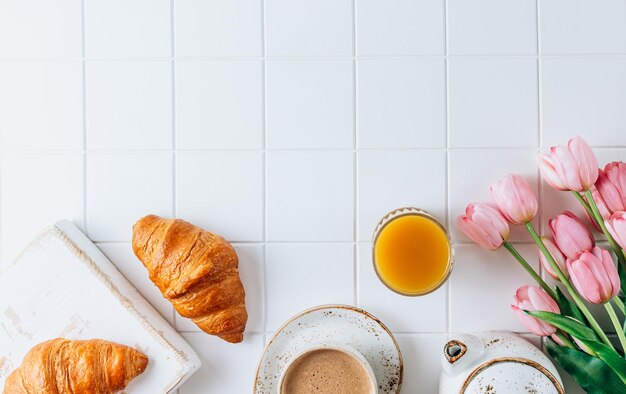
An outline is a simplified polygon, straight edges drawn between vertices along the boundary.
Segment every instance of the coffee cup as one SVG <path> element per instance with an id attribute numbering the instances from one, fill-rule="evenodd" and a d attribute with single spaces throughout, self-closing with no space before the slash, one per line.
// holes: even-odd
<path id="1" fill-rule="evenodd" d="M 369 363 L 361 353 L 347 345 L 330 342 L 314 345 L 297 354 L 284 368 L 279 380 L 278 389 L 278 394 L 288 394 L 310 392 L 313 385 L 320 392 L 334 393 L 333 389 L 342 387 L 344 391 L 335 391 L 345 393 L 345 387 L 352 387 L 350 393 L 359 394 L 377 394 L 377 384 L 375 375 Z M 319 390 L 320 386 L 325 390 Z"/>

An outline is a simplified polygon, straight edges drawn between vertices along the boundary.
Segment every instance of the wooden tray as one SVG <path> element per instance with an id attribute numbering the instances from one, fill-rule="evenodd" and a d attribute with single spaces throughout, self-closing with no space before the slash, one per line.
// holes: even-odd
<path id="1" fill-rule="evenodd" d="M 130 393 L 166 393 L 174 390 L 199 368 L 200 360 L 194 351 L 121 274 L 98 248 L 75 226 L 67 221 L 61 221 L 38 236 L 0 276 L 0 388 L 10 372 L 18 366 L 26 352 L 36 344 L 52 338 L 61 337 L 72 339 L 101 338 L 137 348 L 149 356 L 149 363 L 145 372 L 131 382 L 126 391 Z"/>

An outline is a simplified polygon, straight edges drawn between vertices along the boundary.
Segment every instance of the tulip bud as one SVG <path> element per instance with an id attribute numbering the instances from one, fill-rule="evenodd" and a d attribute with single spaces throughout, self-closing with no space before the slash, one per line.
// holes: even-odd
<path id="1" fill-rule="evenodd" d="M 613 261 L 609 252 L 595 246 L 591 251 L 585 251 L 578 253 L 575 257 L 567 259 L 567 267 L 572 283 L 580 295 L 588 301 L 595 304 L 602 304 L 607 302 L 618 294 L 620 290 L 620 281 L 617 269 Z"/>
<path id="2" fill-rule="evenodd" d="M 614 213 L 613 213 L 609 219 L 604 221 L 608 231 L 618 244 L 624 249 L 626 249 L 626 211 L 619 211 Z"/>
<path id="3" fill-rule="evenodd" d="M 601 197 L 602 202 L 606 207 L 608 214 L 618 211 L 626 211 L 626 163 L 622 162 L 613 162 L 607 164 L 603 170 L 599 170 L 599 174 L 595 186 L 597 190 L 597 194 Z M 594 199 L 597 203 L 598 199 L 594 193 Z"/>
<path id="4" fill-rule="evenodd" d="M 473 241 L 484 248 L 491 250 L 496 250 L 509 238 L 509 226 L 506 220 L 498 210 L 486 204 L 472 203 L 466 207 L 466 214 L 458 217 L 456 221 L 457 227 Z"/>
<path id="5" fill-rule="evenodd" d="M 562 253 L 569 258 L 574 257 L 578 252 L 591 250 L 595 244 L 594 240 L 590 231 L 575 214 L 565 211 L 553 219 L 549 220 L 549 224 L 554 241 Z"/>
<path id="6" fill-rule="evenodd" d="M 544 321 L 531 316 L 525 313 L 524 310 L 533 311 L 545 311 L 559 314 L 560 312 L 558 305 L 545 291 L 538 287 L 526 285 L 521 287 L 517 290 L 511 307 L 522 324 L 532 333 L 538 336 L 551 336 L 556 332 L 556 328 L 550 324 Z"/>
<path id="7" fill-rule="evenodd" d="M 591 348 L 575 337 L 572 337 L 574 341 L 578 346 L 581 350 L 590 355 L 595 357 L 597 355 L 596 354 Z"/>
<path id="8" fill-rule="evenodd" d="M 590 146 L 581 137 L 575 137 L 568 141 L 567 147 L 559 146 L 550 147 L 550 154 L 541 154 L 538 156 L 537 163 L 543 178 L 552 186 L 559 190 L 563 190 L 582 191 L 587 190 L 595 183 L 598 176 L 598 167 L 597 160 Z"/>
<path id="9" fill-rule="evenodd" d="M 502 179 L 493 183 L 490 187 L 491 194 L 500 211 L 507 220 L 514 224 L 524 224 L 529 222 L 537 215 L 538 205 L 537 199 L 529 184 L 522 176 L 515 174 L 509 174 Z"/>
<path id="10" fill-rule="evenodd" d="M 549 252 L 565 276 L 567 276 L 566 262 L 566 258 L 554 242 L 553 240 L 547 237 L 540 237 Z M 539 260 L 544 270 L 554 279 L 559 280 L 558 275 L 540 249 L 538 255 Z"/>

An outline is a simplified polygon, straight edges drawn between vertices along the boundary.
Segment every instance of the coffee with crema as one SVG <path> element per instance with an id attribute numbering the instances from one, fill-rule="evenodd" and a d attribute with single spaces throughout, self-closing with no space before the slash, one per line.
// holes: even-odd
<path id="1" fill-rule="evenodd" d="M 304 354 L 292 363 L 286 372 L 281 389 L 281 394 L 371 394 L 373 388 L 368 372 L 355 357 L 345 352 L 334 349 L 317 349 Z"/>

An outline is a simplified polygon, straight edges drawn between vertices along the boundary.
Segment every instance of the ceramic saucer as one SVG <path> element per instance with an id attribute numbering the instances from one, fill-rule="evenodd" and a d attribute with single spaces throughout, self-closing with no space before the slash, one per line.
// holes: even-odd
<path id="1" fill-rule="evenodd" d="M 330 341 L 348 345 L 360 352 L 367 360 L 371 366 L 377 379 L 379 394 L 395 394 L 400 392 L 403 374 L 403 364 L 401 352 L 391 332 L 376 318 L 363 310 L 347 305 L 322 305 L 304 311 L 293 317 L 278 329 L 267 345 L 257 368 L 254 391 L 257 394 L 276 394 L 280 377 L 284 368 L 294 356 L 306 349 L 321 343 Z"/>

